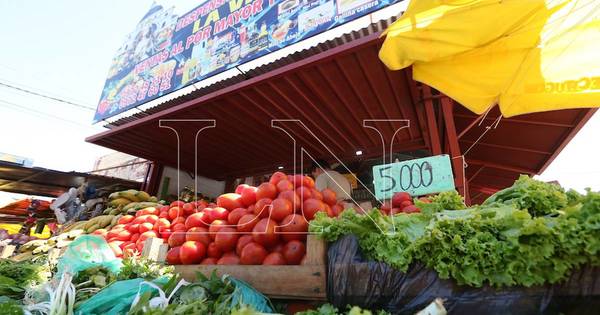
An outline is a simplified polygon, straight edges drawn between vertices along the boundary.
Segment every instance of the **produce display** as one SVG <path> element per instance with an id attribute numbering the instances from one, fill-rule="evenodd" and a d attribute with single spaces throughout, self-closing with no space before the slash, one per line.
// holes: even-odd
<path id="1" fill-rule="evenodd" d="M 22 245 L 32 240 L 37 240 L 37 237 L 19 233 L 11 234 L 7 233 L 9 232 L 3 229 L 0 229 L 0 246 L 9 245 Z"/>
<path id="2" fill-rule="evenodd" d="M 328 189 L 321 191 L 316 190 L 311 177 L 300 175 L 287 175 L 281 172 L 275 172 L 269 181 L 255 187 L 243 184 L 238 186 L 234 193 L 226 193 L 218 197 L 215 204 L 202 201 L 186 202 L 176 201 L 167 206 L 155 207 L 146 207 L 131 214 L 121 216 L 109 231 L 96 230 L 94 234 L 103 235 L 118 257 L 125 257 L 141 252 L 146 238 L 161 238 L 171 247 L 166 257 L 169 264 L 210 264 L 229 265 L 233 264 L 252 265 L 296 265 L 301 263 L 306 251 L 306 233 L 308 229 L 308 221 L 312 220 L 318 211 L 333 218 L 342 212 L 342 205 L 337 203 L 335 192 Z M 125 199 L 123 194 L 115 194 L 113 200 Z"/>
<path id="3" fill-rule="evenodd" d="M 456 280 L 458 284 L 478 287 L 487 284 L 498 286 L 522 285 L 527 286 L 555 283 L 566 278 L 572 270 L 584 264 L 600 265 L 600 193 L 588 191 L 584 196 L 572 191 L 567 193 L 559 186 L 534 180 L 523 175 L 512 186 L 492 196 L 481 205 L 466 208 L 457 192 L 441 193 L 425 202 L 417 200 L 416 205 L 421 209 L 421 213 L 403 213 L 388 217 L 375 209 L 367 216 L 358 214 L 353 211 L 344 211 L 339 218 L 333 219 L 319 213 L 311 226 L 311 231 L 317 232 L 328 241 L 333 241 L 346 234 L 357 235 L 362 251 L 372 259 L 385 262 L 405 272 L 413 262 L 420 261 L 437 272 L 440 278 Z"/>

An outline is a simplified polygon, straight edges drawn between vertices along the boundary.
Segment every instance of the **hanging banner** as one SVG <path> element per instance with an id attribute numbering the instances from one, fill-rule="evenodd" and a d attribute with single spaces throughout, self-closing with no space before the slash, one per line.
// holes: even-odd
<path id="1" fill-rule="evenodd" d="M 401 0 L 209 0 L 180 17 L 174 14 L 174 8 L 166 9 L 159 5 L 154 5 L 138 24 L 135 31 L 130 34 L 113 59 L 94 118 L 94 123 L 102 120 L 214 75 L 365 15 Z"/>
<path id="2" fill-rule="evenodd" d="M 440 155 L 423 158 L 410 160 L 389 164 L 377 165 L 373 167 L 373 179 L 376 199 L 381 200 L 388 199 L 392 197 L 394 193 L 402 191 L 407 192 L 412 196 L 419 196 L 451 190 L 455 189 L 454 180 L 450 159 L 448 155 Z"/>

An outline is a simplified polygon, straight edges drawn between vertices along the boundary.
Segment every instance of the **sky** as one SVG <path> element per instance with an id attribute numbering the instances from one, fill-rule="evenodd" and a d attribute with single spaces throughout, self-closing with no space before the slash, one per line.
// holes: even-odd
<path id="1" fill-rule="evenodd" d="M 119 0 L 87 1 L 68 0 L 36 1 L 29 0 L 9 1 L 0 1 L 0 37 L 2 41 L 0 52 L 0 83 L 9 84 L 62 99 L 91 108 L 95 108 L 105 81 L 112 57 L 127 35 L 151 6 L 152 0 L 123 1 Z M 108 149 L 87 143 L 83 139 L 104 130 L 100 125 L 91 125 L 94 111 L 43 98 L 0 86 L 0 152 L 32 158 L 35 166 L 68 171 L 91 171 L 97 157 L 110 153 Z M 596 114 L 541 176 L 545 180 L 557 180 L 566 187 L 582 190 L 586 186 L 600 191 L 600 163 L 596 162 L 599 151 L 598 146 L 593 146 L 600 134 L 600 116 Z M 180 13 L 196 5 L 201 1 L 188 1 L 162 0 L 163 6 L 175 5 Z"/>

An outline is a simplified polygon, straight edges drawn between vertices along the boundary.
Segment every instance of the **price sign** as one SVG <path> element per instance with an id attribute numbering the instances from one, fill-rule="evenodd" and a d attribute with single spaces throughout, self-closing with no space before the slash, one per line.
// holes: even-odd
<path id="1" fill-rule="evenodd" d="M 413 196 L 423 195 L 451 190 L 455 188 L 450 159 L 448 155 L 439 155 L 430 157 L 410 160 L 391 164 L 377 165 L 373 167 L 373 173 L 375 193 L 377 200 L 390 199 L 395 192 L 403 191 L 407 192 Z"/>

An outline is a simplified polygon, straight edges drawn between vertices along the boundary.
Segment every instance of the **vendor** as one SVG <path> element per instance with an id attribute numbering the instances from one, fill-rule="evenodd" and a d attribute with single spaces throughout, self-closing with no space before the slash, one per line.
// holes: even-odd
<path id="1" fill-rule="evenodd" d="M 315 185 L 318 190 L 330 189 L 335 192 L 338 201 L 343 201 L 347 203 L 351 203 L 351 192 L 352 190 L 351 185 L 345 176 L 336 171 L 332 170 L 328 162 L 323 160 L 317 160 L 313 163 L 312 174 L 315 181 Z"/>

